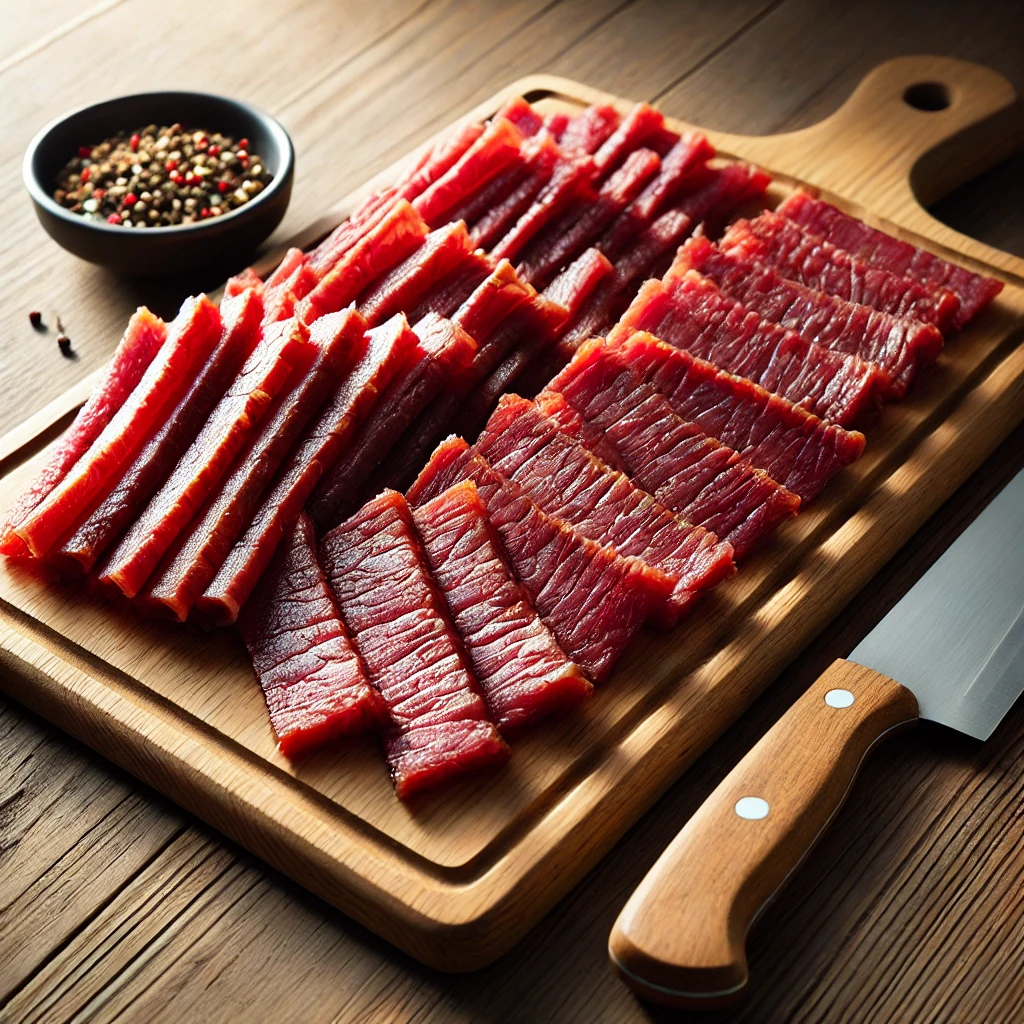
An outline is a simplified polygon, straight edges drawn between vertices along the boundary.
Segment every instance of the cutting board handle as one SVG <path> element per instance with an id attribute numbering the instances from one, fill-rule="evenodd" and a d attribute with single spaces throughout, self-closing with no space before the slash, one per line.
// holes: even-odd
<path id="1" fill-rule="evenodd" d="M 796 869 L 841 806 L 869 749 L 884 736 L 919 719 L 914 694 L 895 681 L 854 663 L 838 659 L 728 775 L 677 836 L 632 895 L 615 924 L 608 943 L 612 965 L 631 988 L 652 1001 L 680 1007 L 709 1007 L 729 1000 L 744 990 L 748 974 L 744 943 L 749 926 Z"/>
<path id="2" fill-rule="evenodd" d="M 1020 276 L 1024 270 L 1024 261 L 967 238 L 940 223 L 923 208 L 989 168 L 1024 144 L 1024 116 L 1012 84 L 1002 75 L 984 66 L 956 59 L 931 56 L 907 56 L 885 62 L 870 71 L 835 114 L 810 127 L 786 134 L 757 137 L 709 133 L 720 149 L 841 196 L 877 216 Z"/>

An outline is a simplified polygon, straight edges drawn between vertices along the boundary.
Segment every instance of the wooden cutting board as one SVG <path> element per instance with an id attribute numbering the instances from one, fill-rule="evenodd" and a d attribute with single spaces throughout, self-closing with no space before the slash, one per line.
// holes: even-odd
<path id="1" fill-rule="evenodd" d="M 342 910 L 428 964 L 452 971 L 479 968 L 503 953 L 585 874 L 674 779 L 723 731 L 970 474 L 1024 416 L 1024 261 L 980 244 L 936 222 L 921 206 L 998 161 L 1020 142 L 1020 117 L 1010 83 L 988 69 L 949 59 L 914 57 L 888 62 L 870 74 L 840 111 L 820 125 L 787 135 L 756 138 L 707 133 L 724 157 L 752 160 L 775 174 L 774 200 L 802 181 L 869 222 L 1008 283 L 996 303 L 947 349 L 903 405 L 889 407 L 869 430 L 866 456 L 831 482 L 823 495 L 671 634 L 643 633 L 589 705 L 517 744 L 508 767 L 405 805 L 395 798 L 379 750 L 371 739 L 340 745 L 292 765 L 276 751 L 260 692 L 236 636 L 150 623 L 0 559 L 0 687 L 192 811 Z M 20 490 L 91 388 L 88 380 L 0 440 L 0 510 Z M 577 109 L 594 101 L 614 103 L 624 113 L 632 104 L 560 78 L 538 75 L 516 82 L 466 116 L 489 117 L 509 95 L 521 94 L 547 108 Z M 294 242 L 309 245 L 337 223 L 361 197 L 363 188 Z M 398 164 L 365 188 L 396 175 Z"/>

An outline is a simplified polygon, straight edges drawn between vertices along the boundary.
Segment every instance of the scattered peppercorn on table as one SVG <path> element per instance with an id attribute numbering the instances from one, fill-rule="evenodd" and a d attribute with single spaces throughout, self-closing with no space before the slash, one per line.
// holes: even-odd
<path id="1" fill-rule="evenodd" d="M 613 3 L 421 8 L 416 4 L 221 6 L 216 19 L 239 27 L 242 37 L 228 46 L 219 32 L 195 32 L 210 12 L 188 1 L 173 18 L 155 5 L 128 0 L 81 20 L 78 9 L 18 9 L 0 46 L 1 101 L 9 108 L 3 155 L 10 230 L 4 260 L 0 373 L 13 400 L 0 413 L 5 431 L 106 360 L 115 341 L 106 330 L 142 301 L 170 314 L 195 283 L 165 283 L 146 295 L 63 253 L 38 230 L 12 170 L 39 123 L 75 104 L 141 88 L 140 75 L 249 98 L 280 116 L 296 139 L 301 176 L 282 238 L 480 97 L 524 72 L 550 70 L 643 100 L 697 123 L 756 134 L 813 122 L 837 106 L 866 69 L 892 53 L 930 51 L 979 59 L 1024 82 L 1015 48 L 1024 28 L 1000 5 L 965 8 L 926 28 L 883 3 L 866 4 L 838 17 L 830 4 L 785 2 L 773 8 Z M 847 619 L 826 632 L 730 733 L 714 747 L 554 913 L 508 956 L 480 975 L 452 979 L 419 967 L 3 696 L 0 700 L 0 863 L 0 1020 L 65 1019 L 79 1012 L 92 1019 L 251 1020 L 647 1020 L 650 1015 L 608 972 L 604 949 L 608 928 L 633 886 L 716 782 L 833 657 L 846 653 L 1024 461 L 1024 437 L 1019 430 L 881 575 Z M 876 757 L 842 819 L 752 938 L 757 986 L 748 1003 L 714 1020 L 917 1020 L 953 1005 L 969 1020 L 1013 1021 L 1022 1015 L 1013 982 L 1020 914 L 1012 884 L 1024 863 L 1021 825 L 1013 814 L 1024 719 L 1016 713 L 984 751 L 937 741 L 928 731 Z M 1011 251 L 1024 253 L 1020 161 L 940 206 L 957 227 Z M 85 209 L 89 215 L 200 216 L 218 203 L 170 159 L 163 168 L 188 195 L 172 194 L 169 211 L 153 207 L 152 161 L 128 166 L 117 207 Z M 27 315 L 36 309 L 50 325 L 59 313 L 78 359 L 62 359 L 51 335 L 34 332 Z M 782 49 L 801 56 L 804 77 L 798 88 L 771 68 Z M 92 59 L 113 38 L 133 53 L 116 64 Z M 156 24 L 161 43 L 148 67 L 144 45 Z M 835 77 L 835 53 L 852 55 Z"/>

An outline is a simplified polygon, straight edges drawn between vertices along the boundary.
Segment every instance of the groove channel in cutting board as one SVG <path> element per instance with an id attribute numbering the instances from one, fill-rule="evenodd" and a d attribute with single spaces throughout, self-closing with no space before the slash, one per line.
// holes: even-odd
<path id="1" fill-rule="evenodd" d="M 589 868 L 670 781 L 735 717 L 1024 415 L 1024 356 L 1017 344 L 1024 315 L 1021 262 L 934 226 L 913 200 L 894 201 L 921 144 L 925 150 L 1008 103 L 1000 76 L 959 62 L 916 58 L 883 65 L 834 119 L 830 133 L 818 126 L 788 139 L 741 139 L 708 133 L 721 152 L 760 162 L 779 176 L 771 194 L 778 200 L 792 189 L 785 172 L 856 195 L 859 204 L 827 192 L 826 197 L 859 216 L 976 269 L 999 271 L 1008 284 L 991 309 L 948 345 L 936 370 L 920 381 L 907 402 L 884 409 L 862 459 L 832 481 L 824 495 L 711 596 L 685 625 L 668 634 L 643 633 L 594 700 L 559 722 L 547 724 L 516 744 L 516 755 L 502 771 L 405 804 L 395 799 L 372 739 L 336 744 L 293 764 L 276 750 L 261 696 L 240 643 L 230 633 L 209 635 L 146 621 L 65 588 L 45 585 L 30 571 L 6 562 L 0 568 L 0 653 L 11 692 L 206 818 L 306 885 L 423 960 L 452 970 L 480 966 L 504 950 Z M 872 90 L 897 95 L 924 73 L 932 80 L 962 80 L 968 107 L 926 126 L 925 139 L 908 142 L 905 126 L 879 127 L 874 158 L 890 169 L 873 180 L 841 141 L 853 130 L 863 140 L 871 106 L 885 114 Z M 537 78 L 514 84 L 467 116 L 475 119 L 493 113 L 507 97 L 521 92 L 545 107 L 577 110 L 589 102 L 612 102 L 622 111 L 632 104 L 559 80 Z M 0 481 L 0 507 L 5 507 L 32 475 L 45 452 L 20 465 L 11 456 Z M 360 198 L 358 193 L 299 240 L 307 245 L 328 231 Z M 816 146 L 821 174 L 806 163 Z M 897 224 L 876 215 L 883 206 Z"/>

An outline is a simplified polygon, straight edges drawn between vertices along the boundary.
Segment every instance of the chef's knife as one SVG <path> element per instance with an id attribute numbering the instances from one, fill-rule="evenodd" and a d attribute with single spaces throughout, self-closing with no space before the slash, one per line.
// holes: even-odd
<path id="1" fill-rule="evenodd" d="M 738 764 L 676 837 L 628 901 L 613 928 L 608 945 L 613 966 L 631 988 L 653 1001 L 676 1006 L 709 1007 L 728 1001 L 743 991 L 748 975 L 744 946 L 748 927 L 795 870 L 840 807 L 866 754 L 883 736 L 925 717 L 985 741 L 1024 690 L 1024 474 L 1022 470 L 845 660 L 837 660 Z"/>

